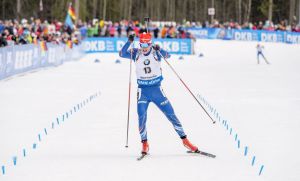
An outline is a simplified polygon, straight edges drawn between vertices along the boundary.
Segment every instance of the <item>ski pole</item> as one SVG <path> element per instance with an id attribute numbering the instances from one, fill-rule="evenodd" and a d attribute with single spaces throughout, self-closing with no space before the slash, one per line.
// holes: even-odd
<path id="1" fill-rule="evenodd" d="M 192 95 L 195 100 L 201 107 L 211 120 L 213 123 L 214 125 L 215 121 L 213 119 L 202 105 L 200 102 L 189 88 L 186 84 L 177 73 L 173 67 L 171 65 L 161 53 L 160 51 L 157 51 L 161 57 L 163 57 L 164 60 L 175 74 L 177 77 L 189 92 Z"/>
<path id="2" fill-rule="evenodd" d="M 133 49 L 131 49 L 130 52 L 131 52 L 130 65 L 129 80 L 129 84 L 128 99 L 128 105 L 127 120 L 127 131 L 126 142 L 126 146 L 124 147 L 128 148 L 128 142 L 129 128 L 129 124 L 130 112 L 130 108 L 131 92 L 131 81 L 132 69 L 133 53 Z"/>
<path id="3" fill-rule="evenodd" d="M 147 33 L 149 33 L 149 27 L 148 29 L 149 24 L 148 26 L 150 19 L 149 17 L 145 17 L 144 20 L 146 23 L 145 22 Z"/>

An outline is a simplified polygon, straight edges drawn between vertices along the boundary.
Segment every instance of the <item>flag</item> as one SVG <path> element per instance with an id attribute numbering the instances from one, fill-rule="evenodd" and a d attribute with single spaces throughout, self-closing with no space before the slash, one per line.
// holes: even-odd
<path id="1" fill-rule="evenodd" d="M 72 49 L 73 45 L 72 40 L 68 40 L 67 43 L 67 47 L 71 49 Z"/>
<path id="2" fill-rule="evenodd" d="M 33 43 L 34 45 L 38 45 L 37 37 L 34 37 L 33 39 Z"/>
<path id="3" fill-rule="evenodd" d="M 67 16 L 65 20 L 65 26 L 68 27 L 68 26 L 73 29 L 74 25 L 71 18 L 69 14 L 67 14 Z"/>
<path id="4" fill-rule="evenodd" d="M 42 52 L 44 53 L 48 50 L 47 49 L 46 41 L 41 41 L 40 44 Z"/>
<path id="5" fill-rule="evenodd" d="M 75 20 L 76 18 L 76 16 L 74 8 L 73 8 L 71 3 L 70 3 L 68 11 L 69 17 L 70 15 L 72 19 Z"/>

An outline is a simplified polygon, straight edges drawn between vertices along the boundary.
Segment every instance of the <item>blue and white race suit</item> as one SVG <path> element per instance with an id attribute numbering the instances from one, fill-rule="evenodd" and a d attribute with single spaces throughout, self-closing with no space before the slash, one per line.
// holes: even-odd
<path id="1" fill-rule="evenodd" d="M 166 59 L 170 57 L 169 53 L 161 49 L 160 51 L 161 55 L 159 53 L 151 47 L 150 51 L 146 54 L 143 54 L 140 49 L 135 48 L 128 50 L 130 46 L 130 42 L 127 42 L 119 53 L 120 57 L 131 59 L 131 55 L 135 64 L 138 88 L 137 99 L 137 105 L 139 124 L 139 130 L 142 141 L 147 140 L 147 132 L 146 128 L 147 114 L 147 110 L 150 102 L 153 102 L 165 115 L 172 124 L 174 128 L 177 133 L 181 138 L 185 138 L 186 136 L 181 124 L 174 112 L 173 108 L 171 104 L 165 95 L 161 87 L 161 81 L 163 80 L 161 68 L 161 61 L 163 57 L 161 57 L 162 54 Z"/>

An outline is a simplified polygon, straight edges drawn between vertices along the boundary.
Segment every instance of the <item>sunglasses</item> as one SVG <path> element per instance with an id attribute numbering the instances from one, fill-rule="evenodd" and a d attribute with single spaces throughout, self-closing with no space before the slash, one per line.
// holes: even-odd
<path id="1" fill-rule="evenodd" d="M 140 47 L 143 48 L 147 48 L 151 46 L 151 43 L 140 43 Z"/>

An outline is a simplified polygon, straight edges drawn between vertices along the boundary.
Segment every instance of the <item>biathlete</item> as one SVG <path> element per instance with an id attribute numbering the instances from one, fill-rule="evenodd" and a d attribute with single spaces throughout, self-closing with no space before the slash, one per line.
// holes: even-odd
<path id="1" fill-rule="evenodd" d="M 265 57 L 263 53 L 264 46 L 263 46 L 259 44 L 258 43 L 256 47 L 257 51 L 257 61 L 259 65 L 259 57 L 262 56 L 266 63 L 269 64 L 270 64 Z"/>
<path id="2" fill-rule="evenodd" d="M 149 33 L 141 33 L 139 39 L 140 37 L 139 44 L 140 48 L 135 48 L 128 50 L 131 44 L 134 40 L 134 35 L 129 35 L 128 42 L 124 45 L 119 53 L 120 57 L 129 59 L 135 63 L 138 88 L 137 97 L 137 107 L 139 123 L 139 131 L 141 139 L 142 145 L 142 154 L 148 154 L 149 150 L 149 146 L 147 136 L 146 124 L 147 120 L 147 110 L 150 102 L 154 103 L 164 114 L 167 118 L 172 124 L 175 130 L 179 136 L 182 140 L 184 146 L 192 152 L 197 152 L 198 148 L 189 141 L 184 131 L 181 123 L 178 119 L 174 112 L 173 108 L 170 102 L 165 95 L 161 87 L 161 82 L 163 79 L 161 65 L 161 60 L 164 58 L 170 58 L 170 54 L 166 51 L 162 49 L 157 45 L 152 45 L 151 34 Z"/>

